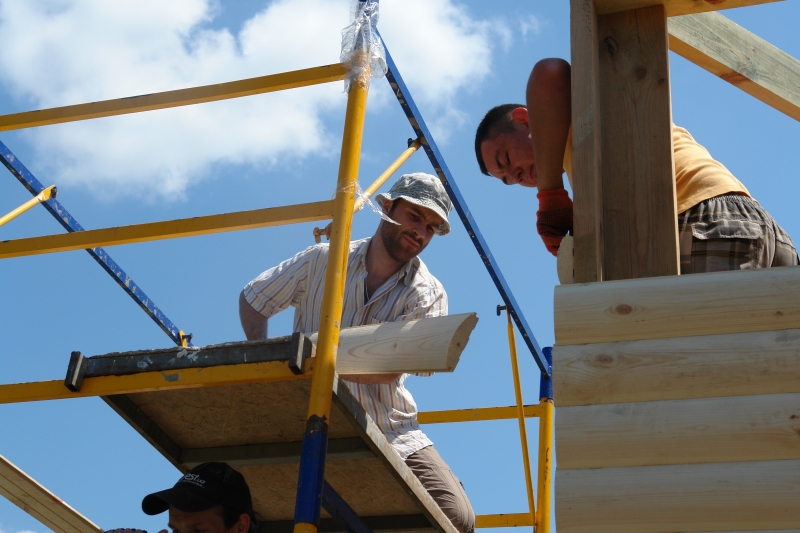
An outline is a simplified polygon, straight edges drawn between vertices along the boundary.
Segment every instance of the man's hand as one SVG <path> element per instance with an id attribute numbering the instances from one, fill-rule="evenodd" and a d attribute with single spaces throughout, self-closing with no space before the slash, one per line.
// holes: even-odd
<path id="1" fill-rule="evenodd" d="M 268 319 L 252 307 L 247 301 L 242 290 L 239 299 L 239 309 L 240 321 L 247 340 L 258 340 L 267 338 L 268 323 Z"/>
<path id="2" fill-rule="evenodd" d="M 395 374 L 349 374 L 339 375 L 339 378 L 344 380 L 361 384 L 388 384 L 398 379 L 403 374 L 397 373 Z"/>

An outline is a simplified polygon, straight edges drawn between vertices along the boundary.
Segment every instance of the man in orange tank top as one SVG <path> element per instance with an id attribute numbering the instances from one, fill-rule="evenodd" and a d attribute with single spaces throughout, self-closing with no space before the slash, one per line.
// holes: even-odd
<path id="1" fill-rule="evenodd" d="M 538 189 L 537 230 L 548 250 L 555 255 L 564 236 L 572 230 L 573 208 L 571 199 L 564 188 L 562 174 L 566 173 L 571 184 L 571 167 L 572 147 L 570 65 L 564 60 L 552 58 L 539 61 L 532 70 L 526 90 L 527 105 L 507 104 L 495 107 L 486 114 L 476 131 L 475 152 L 481 171 L 500 180 L 507 185 L 519 185 Z M 673 136 L 681 274 L 798 265 L 798 254 L 790 237 L 754 199 L 740 182 L 684 129 L 673 125 Z"/>

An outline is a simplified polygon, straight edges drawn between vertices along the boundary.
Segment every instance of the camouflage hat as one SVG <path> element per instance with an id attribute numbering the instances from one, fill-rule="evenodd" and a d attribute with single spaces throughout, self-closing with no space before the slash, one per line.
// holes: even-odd
<path id="1" fill-rule="evenodd" d="M 380 206 L 387 200 L 392 201 L 402 199 L 433 211 L 444 220 L 437 231 L 437 235 L 446 235 L 450 230 L 448 215 L 452 208 L 452 203 L 440 179 L 430 174 L 417 172 L 403 175 L 391 188 L 387 193 L 378 194 L 375 198 Z"/>

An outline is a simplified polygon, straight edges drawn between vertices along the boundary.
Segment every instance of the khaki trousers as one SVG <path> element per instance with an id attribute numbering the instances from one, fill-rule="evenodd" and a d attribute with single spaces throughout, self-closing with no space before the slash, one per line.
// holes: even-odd
<path id="1" fill-rule="evenodd" d="M 473 533 L 475 528 L 475 515 L 462 485 L 433 446 L 429 446 L 409 456 L 405 461 L 406 465 L 410 468 L 455 527 L 461 533 Z"/>

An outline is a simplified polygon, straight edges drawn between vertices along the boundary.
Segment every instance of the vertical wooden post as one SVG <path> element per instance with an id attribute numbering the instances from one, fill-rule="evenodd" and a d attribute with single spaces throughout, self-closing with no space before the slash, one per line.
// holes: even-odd
<path id="1" fill-rule="evenodd" d="M 600 160 L 600 136 L 598 62 L 597 16 L 593 0 L 571 0 L 571 99 L 573 140 L 572 163 L 572 184 L 574 200 L 574 219 L 573 223 L 574 245 L 574 281 L 578 283 L 599 281 L 603 280 L 602 212 L 602 190 Z"/>
<path id="2" fill-rule="evenodd" d="M 679 274 L 679 263 L 673 153 L 667 29 L 664 6 L 657 6 L 597 16 L 597 34 L 599 50 L 599 98 L 600 104 L 602 194 L 603 280 L 614 280 Z"/>

